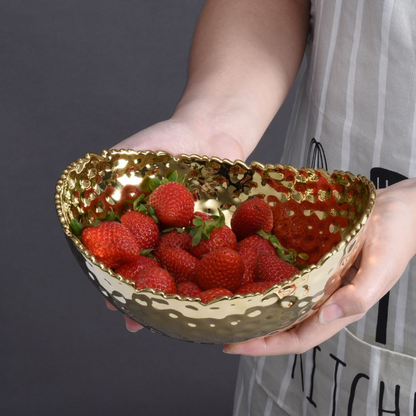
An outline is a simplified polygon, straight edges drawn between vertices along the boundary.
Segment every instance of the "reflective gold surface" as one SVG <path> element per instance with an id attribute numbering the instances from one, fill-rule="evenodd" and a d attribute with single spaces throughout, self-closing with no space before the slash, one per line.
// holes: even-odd
<path id="1" fill-rule="evenodd" d="M 91 153 L 69 166 L 63 173 L 56 187 L 56 207 L 58 216 L 73 253 L 91 281 L 109 301 L 129 317 L 154 331 L 182 340 L 205 343 L 224 343 L 241 341 L 286 330 L 310 316 L 341 284 L 344 273 L 352 264 L 360 251 L 366 231 L 366 224 L 374 206 L 376 195 L 374 185 L 363 176 L 337 171 L 332 174 L 322 170 L 297 169 L 289 165 L 265 165 L 255 162 L 249 166 L 242 162 L 187 155 L 176 158 L 164 152 L 139 152 L 128 150 L 104 150 L 101 156 Z M 69 224 L 72 219 L 88 222 L 103 215 L 108 207 L 123 209 L 120 199 L 128 203 L 135 199 L 139 186 L 145 188 L 149 177 L 162 177 L 174 170 L 186 178 L 186 183 L 197 198 L 195 210 L 216 214 L 219 207 L 224 213 L 228 224 L 237 206 L 251 196 L 260 194 L 273 206 L 280 204 L 288 208 L 285 212 L 292 220 L 297 216 L 306 224 L 304 232 L 317 237 L 339 232 L 342 240 L 317 260 L 315 264 L 304 264 L 303 270 L 283 284 L 274 286 L 262 294 L 237 295 L 217 299 L 206 305 L 197 300 L 176 295 L 167 295 L 151 289 L 136 290 L 133 284 L 95 260 L 72 233 Z M 308 226 L 310 219 L 319 222 L 317 226 Z M 328 224 L 328 220 L 333 224 L 322 229 L 319 225 Z"/>

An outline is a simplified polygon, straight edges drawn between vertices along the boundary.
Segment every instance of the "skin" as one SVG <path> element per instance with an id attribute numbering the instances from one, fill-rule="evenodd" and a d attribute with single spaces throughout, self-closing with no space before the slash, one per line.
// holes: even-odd
<path id="1" fill-rule="evenodd" d="M 183 153 L 215 156 L 224 158 L 245 160 L 256 146 L 289 92 L 301 63 L 309 31 L 309 2 L 304 0 L 259 0 L 255 2 L 248 0 L 208 0 L 204 6 L 195 31 L 190 58 L 187 84 L 183 95 L 172 117 L 134 135 L 114 147 L 146 150 L 164 150 L 177 155 Z"/>
<path id="2" fill-rule="evenodd" d="M 294 80 L 302 59 L 309 30 L 309 0 L 209 0 L 205 5 L 196 28 L 190 59 L 188 81 L 185 91 L 172 117 L 134 135 L 113 147 L 140 150 L 164 150 L 176 155 L 183 153 L 216 156 L 222 158 L 245 160 L 256 146 L 267 127 L 282 104 Z M 328 339 L 349 324 L 361 318 L 399 279 L 411 258 L 416 254 L 416 179 L 410 179 L 378 192 L 376 205 L 369 224 L 369 231 L 360 256 L 355 265 L 348 272 L 345 283 L 321 308 L 318 312 L 291 330 L 272 336 L 223 346 L 226 353 L 257 356 L 302 353 Z M 132 332 L 140 330 L 142 326 L 125 317 L 127 329 Z"/>

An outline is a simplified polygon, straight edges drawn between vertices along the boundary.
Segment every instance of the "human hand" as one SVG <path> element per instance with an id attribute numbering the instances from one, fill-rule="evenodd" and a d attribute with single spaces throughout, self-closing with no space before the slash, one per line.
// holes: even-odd
<path id="1" fill-rule="evenodd" d="M 174 155 L 185 154 L 194 154 L 212 156 L 216 156 L 222 158 L 227 158 L 231 160 L 242 159 L 246 157 L 238 141 L 229 134 L 219 128 L 218 124 L 204 122 L 201 117 L 191 117 L 183 111 L 176 115 L 170 119 L 159 123 L 141 131 L 113 147 L 117 149 L 150 150 L 156 151 L 161 150 L 166 151 Z M 124 315 L 126 328 L 131 332 L 136 332 L 144 327 Z M 117 310 L 112 304 L 106 301 L 107 307 L 111 310 Z"/>
<path id="2" fill-rule="evenodd" d="M 187 114 L 183 115 L 174 116 L 170 119 L 163 121 L 145 129 L 124 140 L 113 147 L 116 149 L 151 150 L 156 151 L 162 150 L 170 153 L 175 156 L 182 154 L 191 154 L 206 155 L 210 157 L 215 156 L 221 158 L 227 158 L 231 160 L 239 159 L 244 160 L 249 154 L 243 150 L 238 139 L 216 125 L 215 122 L 210 123 L 199 118 Z"/>
<path id="3" fill-rule="evenodd" d="M 251 340 L 245 342 L 225 345 L 224 351 L 229 353 L 253 356 L 280 355 L 293 353 L 300 354 L 327 340 L 349 324 L 358 320 L 379 300 L 391 289 L 401 276 L 410 260 L 416 253 L 416 212 L 414 208 L 416 204 L 416 179 L 409 179 L 378 191 L 374 210 L 368 225 L 368 233 L 359 257 L 346 274 L 343 286 L 333 294 L 321 308 L 312 316 L 288 331 L 278 334 Z"/>

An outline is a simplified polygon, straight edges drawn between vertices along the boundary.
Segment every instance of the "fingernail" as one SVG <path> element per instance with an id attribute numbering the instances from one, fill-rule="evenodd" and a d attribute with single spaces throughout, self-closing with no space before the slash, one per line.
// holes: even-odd
<path id="1" fill-rule="evenodd" d="M 126 328 L 129 332 L 134 333 L 138 331 L 143 328 L 140 324 L 130 319 L 125 316 L 125 322 Z"/>
<path id="2" fill-rule="evenodd" d="M 126 324 L 126 328 L 129 332 L 133 333 L 137 332 L 137 329 L 130 327 L 129 324 Z"/>
<path id="3" fill-rule="evenodd" d="M 320 323 L 323 324 L 327 324 L 343 317 L 343 312 L 341 308 L 336 304 L 329 304 L 331 305 L 324 306 L 320 313 L 319 318 Z"/>
<path id="4" fill-rule="evenodd" d="M 226 345 L 225 345 L 223 349 L 223 352 L 227 354 L 237 354 L 231 349 L 230 351 L 230 347 Z"/>
<path id="5" fill-rule="evenodd" d="M 117 308 L 111 304 L 108 300 L 105 299 L 105 301 L 107 308 L 114 311 L 115 310 L 117 310 Z"/>

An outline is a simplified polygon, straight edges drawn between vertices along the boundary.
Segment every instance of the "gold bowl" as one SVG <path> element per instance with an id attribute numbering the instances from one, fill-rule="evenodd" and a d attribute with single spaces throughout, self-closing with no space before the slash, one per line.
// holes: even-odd
<path id="1" fill-rule="evenodd" d="M 366 234 L 366 225 L 373 209 L 376 195 L 373 183 L 363 176 L 335 170 L 332 174 L 320 169 L 316 170 L 309 168 L 297 169 L 289 165 L 263 165 L 254 161 L 250 166 L 242 162 L 189 155 L 173 156 L 165 152 L 122 150 L 104 150 L 101 155 L 90 153 L 68 166 L 57 183 L 55 199 L 57 214 L 72 251 L 85 273 L 105 298 L 127 316 L 155 332 L 186 341 L 202 343 L 223 343 L 238 342 L 287 330 L 312 315 L 342 283 L 342 277 L 358 256 Z M 228 225 L 237 206 L 251 196 L 260 195 L 282 216 L 276 228 L 281 230 L 280 241 L 287 247 L 294 246 L 300 272 L 281 284 L 276 284 L 263 293 L 226 296 L 204 304 L 199 299 L 167 294 L 151 289 L 136 290 L 133 283 L 100 263 L 84 247 L 71 230 L 70 220 L 90 220 L 105 214 L 107 207 L 128 206 L 137 196 L 137 190 L 145 187 L 151 177 L 163 178 L 174 170 L 181 176 L 196 198 L 195 210 L 216 214 L 219 208 L 223 211 Z"/>

